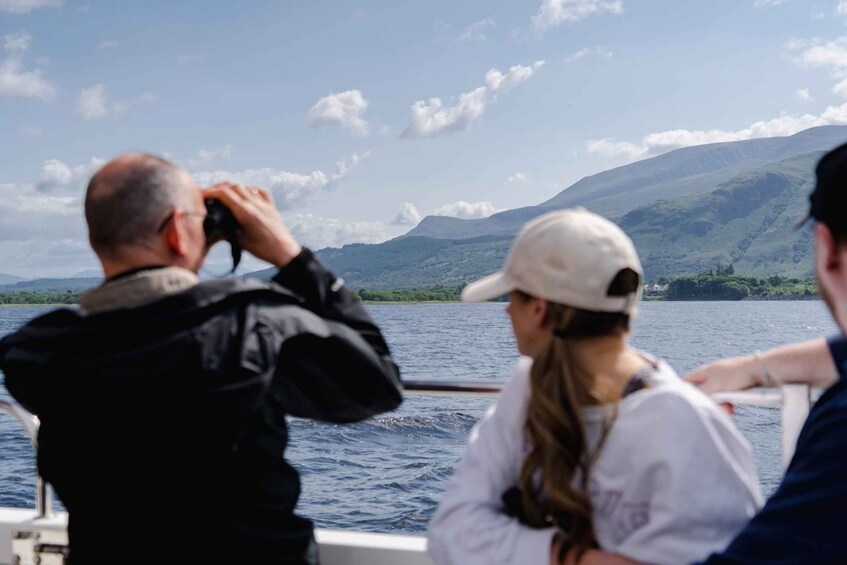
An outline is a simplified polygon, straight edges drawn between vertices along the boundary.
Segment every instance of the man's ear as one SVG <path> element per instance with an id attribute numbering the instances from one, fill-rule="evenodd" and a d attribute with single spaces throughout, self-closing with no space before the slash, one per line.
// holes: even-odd
<path id="1" fill-rule="evenodd" d="M 819 273 L 831 273 L 844 268 L 844 262 L 835 238 L 830 229 L 824 224 L 820 223 L 816 223 L 815 228 L 815 240 L 816 238 L 815 256 L 816 266 Z"/>
<path id="2" fill-rule="evenodd" d="M 168 224 L 166 231 L 166 240 L 171 253 L 178 257 L 186 257 L 186 234 L 184 230 L 184 216 L 178 212 L 176 212 L 173 219 Z"/>

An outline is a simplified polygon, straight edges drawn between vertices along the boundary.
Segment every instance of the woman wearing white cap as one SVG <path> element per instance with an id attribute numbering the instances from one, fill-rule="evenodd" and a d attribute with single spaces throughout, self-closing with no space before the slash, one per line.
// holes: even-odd
<path id="1" fill-rule="evenodd" d="M 696 561 L 725 546 L 763 503 L 749 447 L 726 416 L 710 399 L 680 379 L 667 364 L 628 346 L 627 335 L 641 290 L 641 267 L 631 240 L 614 224 L 581 208 L 548 213 L 526 224 L 514 243 L 502 271 L 471 284 L 463 292 L 463 301 L 478 302 L 509 294 L 508 312 L 521 357 L 514 375 L 484 419 L 473 430 L 466 453 L 449 484 L 428 530 L 428 551 L 438 564 L 544 564 L 579 558 L 594 547 L 637 562 L 678 564 Z"/>

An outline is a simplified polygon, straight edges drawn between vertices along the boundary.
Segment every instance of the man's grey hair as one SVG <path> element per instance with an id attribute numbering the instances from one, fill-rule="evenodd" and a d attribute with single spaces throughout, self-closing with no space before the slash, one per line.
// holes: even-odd
<path id="1" fill-rule="evenodd" d="M 122 247 L 144 245 L 157 238 L 157 230 L 175 209 L 187 210 L 192 204 L 189 191 L 185 187 L 185 175 L 178 166 L 164 159 L 151 155 L 140 155 L 134 162 L 126 165 L 119 171 L 104 174 L 103 170 L 94 175 L 88 185 L 85 202 L 85 214 L 89 230 L 89 239 L 94 251 L 114 256 Z"/>

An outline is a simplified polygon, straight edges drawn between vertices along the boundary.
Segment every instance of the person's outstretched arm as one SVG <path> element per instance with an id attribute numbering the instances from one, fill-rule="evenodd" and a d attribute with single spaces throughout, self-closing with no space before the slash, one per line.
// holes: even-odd
<path id="1" fill-rule="evenodd" d="M 818 387 L 827 387 L 835 381 L 838 374 L 826 339 L 821 338 L 804 342 L 782 346 L 754 355 L 724 359 L 707 364 L 687 375 L 685 379 L 698 386 L 708 394 L 717 392 L 738 390 L 781 383 L 800 383 Z M 845 341 L 842 336 L 831 341 Z M 766 379 L 765 370 L 770 373 L 770 379 Z"/>

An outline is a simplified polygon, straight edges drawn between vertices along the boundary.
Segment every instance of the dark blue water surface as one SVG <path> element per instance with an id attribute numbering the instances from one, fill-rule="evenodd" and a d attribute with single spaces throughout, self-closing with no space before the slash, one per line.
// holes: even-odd
<path id="1" fill-rule="evenodd" d="M 397 411 L 356 425 L 327 425 L 299 419 L 290 419 L 292 440 L 288 456 L 303 475 L 303 493 L 298 512 L 314 519 L 319 526 L 375 531 L 422 532 L 455 465 L 463 452 L 468 432 L 493 399 L 469 397 L 412 397 Z M 715 358 L 744 354 L 756 350 L 833 333 L 837 330 L 823 304 L 817 301 L 786 302 L 644 302 L 634 327 L 633 345 L 666 360 L 681 374 Z M 372 305 L 367 307 L 384 332 L 404 378 L 457 380 L 478 379 L 503 379 L 509 375 L 517 355 L 503 304 L 473 304 Z M 31 507 L 34 503 L 34 458 L 26 435 L 11 418 L 0 416 L 0 506 Z M 775 409 L 740 407 L 735 422 L 753 446 L 763 492 L 771 494 L 781 478 L 779 414 Z M 49 308 L 3 306 L 0 310 L 0 337 Z M 0 390 L 0 397 L 8 398 L 4 390 Z"/>

